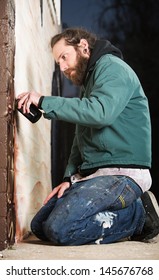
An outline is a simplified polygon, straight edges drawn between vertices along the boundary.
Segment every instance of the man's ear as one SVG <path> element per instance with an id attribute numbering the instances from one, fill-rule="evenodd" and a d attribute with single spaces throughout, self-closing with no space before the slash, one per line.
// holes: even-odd
<path id="1" fill-rule="evenodd" d="M 80 47 L 81 53 L 83 53 L 84 56 L 89 56 L 89 47 L 88 43 L 86 39 L 81 39 L 79 44 L 78 45 L 79 49 Z"/>
<path id="2" fill-rule="evenodd" d="M 88 43 L 86 39 L 81 39 L 79 44 L 77 45 L 80 47 L 85 48 L 83 49 L 88 49 Z"/>

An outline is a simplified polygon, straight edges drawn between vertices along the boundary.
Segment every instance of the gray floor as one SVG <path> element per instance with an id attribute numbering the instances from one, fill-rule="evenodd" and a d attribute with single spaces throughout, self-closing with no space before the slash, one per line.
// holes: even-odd
<path id="1" fill-rule="evenodd" d="M 156 238 L 155 243 L 149 243 L 126 241 L 116 243 L 112 244 L 102 245 L 93 245 L 71 246 L 55 246 L 47 243 L 43 243 L 39 240 L 37 240 L 34 236 L 30 236 L 29 238 L 22 242 L 16 244 L 11 248 L 0 252 L 0 260 L 25 260 L 23 259 L 31 260 L 133 260 L 159 260 L 159 236 Z"/>

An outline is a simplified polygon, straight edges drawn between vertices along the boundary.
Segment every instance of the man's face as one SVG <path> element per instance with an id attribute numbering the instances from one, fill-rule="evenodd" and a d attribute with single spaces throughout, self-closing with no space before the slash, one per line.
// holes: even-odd
<path id="1" fill-rule="evenodd" d="M 89 57 L 84 56 L 79 48 L 76 50 L 73 46 L 67 45 L 66 44 L 64 39 L 62 39 L 56 43 L 53 48 L 53 55 L 55 59 L 55 61 L 59 64 L 60 68 L 60 69 L 68 79 L 69 79 L 76 85 L 82 85 L 84 79 L 87 66 Z"/>

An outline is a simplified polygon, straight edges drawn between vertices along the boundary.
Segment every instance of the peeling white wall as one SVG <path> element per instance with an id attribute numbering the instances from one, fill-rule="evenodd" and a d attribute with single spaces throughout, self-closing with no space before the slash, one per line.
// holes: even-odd
<path id="1" fill-rule="evenodd" d="M 55 6 L 53 4 L 51 0 L 43 1 L 43 26 L 41 26 L 41 21 L 40 0 L 15 0 L 15 16 L 16 20 L 15 29 L 15 43 L 16 47 L 15 52 L 15 97 L 22 92 L 34 90 L 43 94 L 44 95 L 51 95 L 51 89 L 52 75 L 54 68 L 54 63 L 51 51 L 50 44 L 51 37 L 59 32 L 59 20 L 60 16 L 56 14 Z M 30 222 L 32 218 L 41 206 L 48 193 L 51 191 L 51 156 L 50 135 L 51 122 L 42 118 L 35 124 L 30 123 L 24 116 L 17 112 L 17 121 L 15 131 L 15 148 L 14 152 L 15 166 L 15 194 L 16 216 L 16 223 L 17 227 L 16 232 L 16 239 L 21 240 L 30 230 Z M 58 6 L 60 1 L 56 0 L 58 1 Z"/>

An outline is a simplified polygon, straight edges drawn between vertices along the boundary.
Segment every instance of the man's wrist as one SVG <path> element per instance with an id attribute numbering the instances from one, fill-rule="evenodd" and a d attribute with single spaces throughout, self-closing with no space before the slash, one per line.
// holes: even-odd
<path id="1" fill-rule="evenodd" d="M 44 97 L 45 96 L 41 96 L 38 103 L 38 108 L 41 109 L 43 108 L 41 107 Z"/>
<path id="2" fill-rule="evenodd" d="M 70 177 L 65 177 L 64 179 L 63 177 L 63 182 L 70 182 L 71 184 L 71 180 Z"/>

